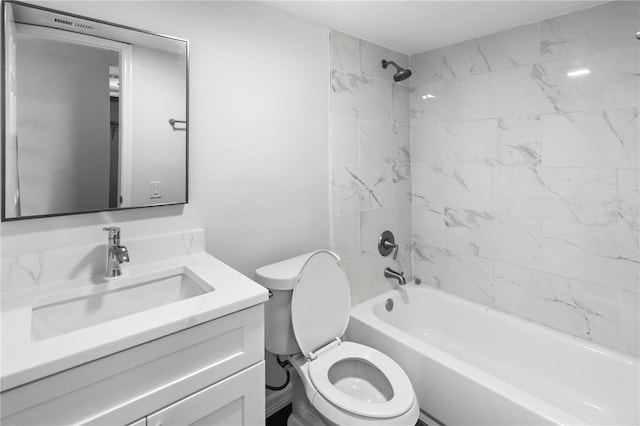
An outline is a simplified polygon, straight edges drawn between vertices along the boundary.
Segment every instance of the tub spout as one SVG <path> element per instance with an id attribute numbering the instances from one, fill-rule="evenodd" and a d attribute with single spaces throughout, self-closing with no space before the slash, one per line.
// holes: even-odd
<path id="1" fill-rule="evenodd" d="M 405 285 L 406 283 L 406 279 L 404 276 L 404 272 L 398 272 L 388 267 L 384 270 L 384 276 L 387 278 L 393 278 L 397 280 L 400 285 Z"/>

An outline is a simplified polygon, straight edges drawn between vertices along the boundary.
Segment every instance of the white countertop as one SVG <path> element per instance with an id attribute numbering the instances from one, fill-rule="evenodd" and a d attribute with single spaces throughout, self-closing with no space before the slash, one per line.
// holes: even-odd
<path id="1" fill-rule="evenodd" d="M 135 265 L 124 265 L 125 274 L 121 278 L 107 279 L 100 274 L 9 289 L 2 292 L 1 326 L 1 387 L 3 391 L 114 353 L 264 302 L 269 298 L 266 289 L 205 252 L 198 252 L 183 256 Z M 79 292 L 89 293 L 97 286 L 102 290 L 118 286 L 118 279 L 125 279 L 185 265 L 201 278 L 214 287 L 214 291 L 163 306 L 151 309 L 43 340 L 33 341 L 31 330 L 32 307 L 35 300 L 43 298 L 56 298 L 62 293 Z"/>

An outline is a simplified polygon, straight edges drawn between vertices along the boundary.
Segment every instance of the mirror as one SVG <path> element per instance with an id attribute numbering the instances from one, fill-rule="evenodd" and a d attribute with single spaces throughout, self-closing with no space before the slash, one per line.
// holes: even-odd
<path id="1" fill-rule="evenodd" d="M 4 23 L 2 169 L 2 221 L 162 205 L 187 203 L 188 191 L 188 41 L 14 1 L 4 1 L 2 5 Z"/>

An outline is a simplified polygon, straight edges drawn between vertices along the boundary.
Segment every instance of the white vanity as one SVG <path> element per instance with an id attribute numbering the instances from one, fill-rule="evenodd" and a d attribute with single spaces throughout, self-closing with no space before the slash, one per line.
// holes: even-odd
<path id="1" fill-rule="evenodd" d="M 263 304 L 268 298 L 267 291 L 261 286 L 204 252 L 204 230 L 198 230 L 131 240 L 126 240 L 126 229 L 122 236 L 131 256 L 131 262 L 123 267 L 124 274 L 111 280 L 104 277 L 105 244 L 70 248 L 59 251 L 2 258 L 2 319 L 1 397 L 3 425 L 69 425 L 73 424 L 144 425 L 202 424 L 213 425 L 255 425 L 264 423 L 264 358 Z"/>

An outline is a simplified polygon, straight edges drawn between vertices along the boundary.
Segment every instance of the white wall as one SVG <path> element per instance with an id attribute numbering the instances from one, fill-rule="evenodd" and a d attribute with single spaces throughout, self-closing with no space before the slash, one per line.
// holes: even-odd
<path id="1" fill-rule="evenodd" d="M 2 250 L 5 255 L 103 239 L 101 228 L 106 222 L 122 225 L 124 244 L 127 238 L 153 232 L 202 226 L 207 230 L 207 251 L 251 277 L 256 267 L 284 258 L 329 245 L 328 111 L 328 29 L 298 20 L 251 2 L 117 2 L 67 2 L 48 2 L 38 2 L 45 6 L 188 39 L 190 43 L 190 190 L 189 205 L 2 223 Z"/>

